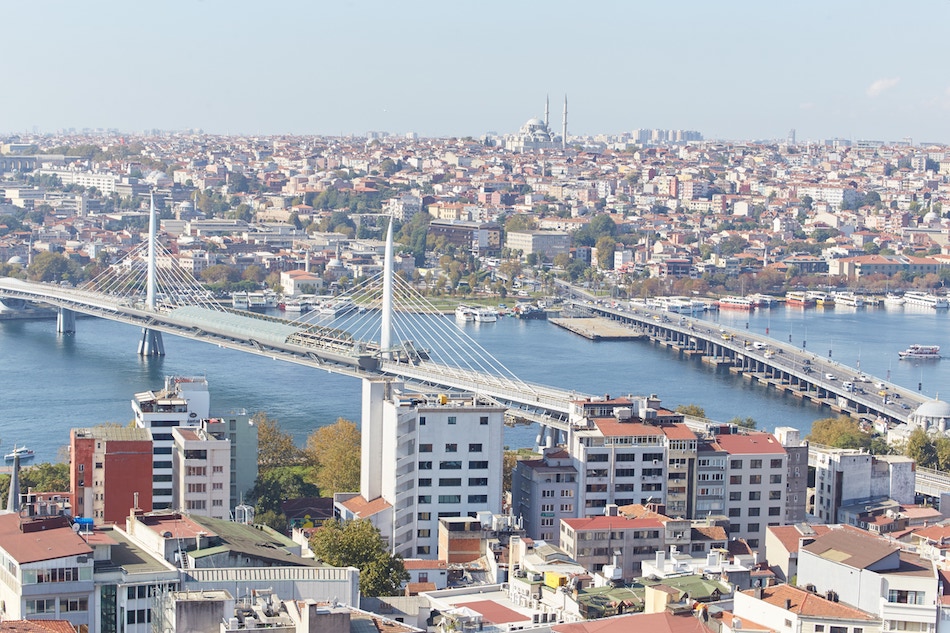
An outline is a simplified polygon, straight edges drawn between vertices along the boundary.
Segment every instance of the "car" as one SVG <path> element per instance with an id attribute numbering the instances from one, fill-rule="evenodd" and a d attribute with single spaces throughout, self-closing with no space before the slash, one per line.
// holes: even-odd
<path id="1" fill-rule="evenodd" d="M 806 366 L 811 364 L 811 360 L 809 359 L 805 359 L 802 361 L 803 365 L 807 365 Z"/>
<path id="2" fill-rule="evenodd" d="M 830 373 L 826 373 L 824 377 L 826 378 L 824 379 L 831 381 L 836 380 L 836 376 L 835 375 Z"/>
<path id="3" fill-rule="evenodd" d="M 910 409 L 910 406 L 903 402 L 901 402 L 900 405 L 901 408 L 905 410 L 906 410 Z"/>

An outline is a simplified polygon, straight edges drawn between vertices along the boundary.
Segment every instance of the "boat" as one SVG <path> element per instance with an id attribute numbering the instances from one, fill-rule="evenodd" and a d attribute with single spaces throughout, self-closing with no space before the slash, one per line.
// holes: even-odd
<path id="1" fill-rule="evenodd" d="M 835 303 L 835 300 L 833 296 L 825 292 L 819 291 L 807 291 L 806 297 L 813 299 L 816 305 L 826 307 L 833 307 Z"/>
<path id="2" fill-rule="evenodd" d="M 735 296 L 726 296 L 719 299 L 717 303 L 720 309 L 748 311 L 750 312 L 754 310 L 755 306 L 754 302 L 751 298 Z"/>
<path id="3" fill-rule="evenodd" d="M 905 301 L 902 296 L 891 293 L 887 293 L 883 301 L 885 306 L 900 306 L 904 305 Z"/>
<path id="4" fill-rule="evenodd" d="M 297 313 L 301 313 L 308 312 L 312 309 L 308 302 L 299 300 L 292 300 L 294 301 L 289 301 L 284 304 L 284 309 L 286 312 Z"/>
<path id="5" fill-rule="evenodd" d="M 319 309 L 319 313 L 322 315 L 337 317 L 357 309 L 356 305 L 350 298 L 342 298 L 337 300 L 326 302 Z"/>
<path id="6" fill-rule="evenodd" d="M 248 293 L 245 291 L 241 292 L 235 292 L 231 294 L 233 308 L 238 309 L 243 309 L 245 310 L 249 308 L 249 302 Z"/>
<path id="7" fill-rule="evenodd" d="M 494 309 L 487 307 L 480 307 L 475 311 L 474 318 L 475 322 L 480 323 L 487 323 L 496 322 L 498 314 Z"/>
<path id="8" fill-rule="evenodd" d="M 471 307 L 459 304 L 455 311 L 455 319 L 459 322 L 474 322 L 475 318 L 475 310 Z"/>
<path id="9" fill-rule="evenodd" d="M 23 446 L 17 447 L 15 444 L 12 451 L 4 456 L 5 461 L 12 462 L 17 458 L 21 461 L 25 461 L 33 458 L 35 455 L 33 450 Z"/>
<path id="10" fill-rule="evenodd" d="M 758 294 L 749 295 L 749 299 L 751 299 L 755 307 L 764 308 L 769 308 L 773 307 L 778 303 L 778 299 L 771 295 L 758 293 Z"/>
<path id="11" fill-rule="evenodd" d="M 905 305 L 910 305 L 934 308 L 937 309 L 947 309 L 950 305 L 946 297 L 938 296 L 931 293 L 916 291 L 906 291 L 903 297 Z"/>
<path id="12" fill-rule="evenodd" d="M 791 306 L 808 307 L 814 307 L 816 304 L 816 299 L 808 295 L 808 293 L 796 291 L 791 291 L 786 293 L 786 304 Z"/>
<path id="13" fill-rule="evenodd" d="M 834 303 L 844 306 L 859 308 L 864 306 L 865 304 L 864 298 L 852 292 L 839 292 L 834 295 Z"/>
<path id="14" fill-rule="evenodd" d="M 940 353 L 940 346 L 936 345 L 924 345 L 912 344 L 905 350 L 898 352 L 900 359 L 936 360 L 941 358 Z"/>
<path id="15" fill-rule="evenodd" d="M 252 310 L 264 310 L 270 308 L 276 308 L 279 302 L 277 294 L 272 291 L 266 291 L 262 292 L 254 292 L 246 293 L 247 303 L 247 309 Z"/>
<path id="16" fill-rule="evenodd" d="M 532 304 L 519 304 L 514 307 L 513 313 L 516 318 L 523 319 L 547 319 L 547 313 L 545 309 Z"/>

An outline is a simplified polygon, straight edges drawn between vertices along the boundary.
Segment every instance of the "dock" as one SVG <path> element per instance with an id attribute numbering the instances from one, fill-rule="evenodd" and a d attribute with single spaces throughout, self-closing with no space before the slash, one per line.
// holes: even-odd
<path id="1" fill-rule="evenodd" d="M 569 318 L 552 318 L 548 319 L 552 324 L 594 341 L 607 340 L 637 340 L 646 338 L 645 334 L 634 330 L 613 320 L 600 317 L 573 317 Z"/>

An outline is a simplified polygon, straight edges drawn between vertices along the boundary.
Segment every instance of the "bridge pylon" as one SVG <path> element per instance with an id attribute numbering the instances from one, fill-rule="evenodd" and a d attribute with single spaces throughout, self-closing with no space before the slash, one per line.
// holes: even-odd
<path id="1" fill-rule="evenodd" d="M 154 312 L 157 304 L 156 297 L 156 288 L 157 284 L 156 275 L 156 253 L 157 225 L 154 201 L 154 195 L 150 193 L 149 238 L 148 249 L 147 272 L 146 306 L 148 310 Z M 161 356 L 165 354 L 162 336 L 160 331 L 143 328 L 142 337 L 138 346 L 138 355 L 143 356 Z"/>
<path id="2" fill-rule="evenodd" d="M 76 332 L 76 323 L 75 312 L 66 308 L 59 308 L 57 315 L 57 333 L 63 333 L 72 334 Z"/>

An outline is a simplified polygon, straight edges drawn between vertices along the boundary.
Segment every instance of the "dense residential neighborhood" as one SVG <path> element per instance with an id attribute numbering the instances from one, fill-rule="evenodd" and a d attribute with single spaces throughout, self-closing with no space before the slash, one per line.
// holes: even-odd
<path id="1" fill-rule="evenodd" d="M 22 490 L 20 457 L 11 460 L 7 512 L 0 515 L 0 621 L 59 622 L 80 631 L 476 631 L 793 631 L 847 633 L 950 630 L 949 506 L 917 496 L 913 457 L 811 444 L 795 428 L 757 429 L 665 408 L 659 395 L 576 398 L 563 433 L 515 460 L 501 440 L 506 408 L 479 393 L 440 393 L 391 379 L 363 378 L 361 437 L 344 421 L 300 450 L 265 418 L 211 411 L 207 379 L 172 375 L 131 395 L 132 425 L 72 429 L 69 440 L 68 490 Z M 395 229 L 397 274 L 427 296 L 498 302 L 512 296 L 538 300 L 566 282 L 602 297 L 644 300 L 676 295 L 737 305 L 744 296 L 845 290 L 873 297 L 904 290 L 943 296 L 950 267 L 950 151 L 945 146 L 855 141 L 745 143 L 708 141 L 692 130 L 641 130 L 617 136 L 567 136 L 567 100 L 560 134 L 550 126 L 548 111 L 509 135 L 439 139 L 373 133 L 363 137 L 249 137 L 157 132 L 136 136 L 107 131 L 0 138 L 0 275 L 77 287 L 127 263 L 122 257 L 148 239 L 149 209 L 154 204 L 160 216 L 158 268 L 194 275 L 212 295 L 244 309 L 266 300 L 287 310 L 309 296 L 329 301 L 384 269 L 387 227 Z M 921 407 L 913 429 L 892 441 L 904 449 L 916 430 L 947 429 L 950 407 L 937 400 Z M 332 461 L 324 450 L 343 436 L 350 451 Z M 340 472 L 313 474 L 321 459 Z"/>

